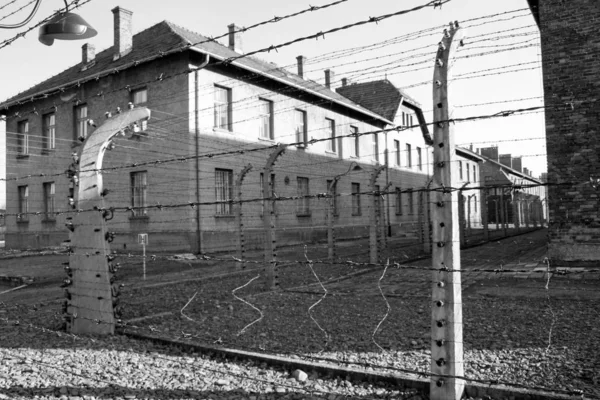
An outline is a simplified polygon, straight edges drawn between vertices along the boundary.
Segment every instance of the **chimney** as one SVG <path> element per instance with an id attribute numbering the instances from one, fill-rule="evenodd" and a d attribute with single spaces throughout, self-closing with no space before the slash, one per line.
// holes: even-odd
<path id="1" fill-rule="evenodd" d="M 520 172 L 522 172 L 523 171 L 522 166 L 522 157 L 516 157 L 512 159 L 512 168 Z"/>
<path id="2" fill-rule="evenodd" d="M 504 165 L 510 168 L 512 168 L 512 158 L 511 154 L 501 154 L 499 157 L 499 162 Z"/>
<path id="3" fill-rule="evenodd" d="M 232 23 L 232 24 L 228 25 L 228 45 L 229 49 L 239 54 L 243 54 L 242 32 L 240 32 L 244 29 L 240 27 Z"/>
<path id="4" fill-rule="evenodd" d="M 348 78 L 342 78 L 341 80 L 342 86 L 347 86 L 351 84 L 352 83 L 350 79 Z"/>
<path id="5" fill-rule="evenodd" d="M 300 55 L 301 56 L 297 56 L 297 75 L 303 78 L 304 78 L 304 66 L 307 60 L 308 59 L 304 56 Z"/>
<path id="6" fill-rule="evenodd" d="M 332 89 L 335 78 L 335 74 L 333 70 L 327 69 L 324 71 L 325 75 L 325 86 L 330 89 Z"/>
<path id="7" fill-rule="evenodd" d="M 473 144 L 470 144 L 469 150 L 472 151 L 473 151 Z"/>
<path id="8" fill-rule="evenodd" d="M 498 162 L 499 158 L 498 152 L 498 148 L 496 147 L 489 147 L 485 148 L 481 148 L 480 150 L 480 154 L 485 157 L 489 158 L 494 161 Z"/>
<path id="9" fill-rule="evenodd" d="M 84 66 L 94 61 L 95 57 L 95 47 L 93 44 L 87 43 L 82 46 L 82 63 Z"/>
<path id="10" fill-rule="evenodd" d="M 530 175 L 529 172 L 528 168 L 523 168 L 523 173 L 526 175 Z"/>
<path id="11" fill-rule="evenodd" d="M 114 15 L 114 50 L 113 61 L 125 56 L 132 51 L 132 40 L 133 36 L 132 23 L 132 12 L 121 7 L 117 6 L 112 11 Z"/>

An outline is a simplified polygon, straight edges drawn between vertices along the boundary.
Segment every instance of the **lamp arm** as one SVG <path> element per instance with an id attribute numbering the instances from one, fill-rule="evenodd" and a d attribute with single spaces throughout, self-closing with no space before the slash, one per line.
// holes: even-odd
<path id="1" fill-rule="evenodd" d="M 34 16 L 37 12 L 41 3 L 42 0 L 37 0 L 33 10 L 32 11 L 28 17 L 23 21 L 19 23 L 6 25 L 0 24 L 0 30 L 1 28 L 8 29 L 14 29 L 19 28 L 27 24 Z"/>

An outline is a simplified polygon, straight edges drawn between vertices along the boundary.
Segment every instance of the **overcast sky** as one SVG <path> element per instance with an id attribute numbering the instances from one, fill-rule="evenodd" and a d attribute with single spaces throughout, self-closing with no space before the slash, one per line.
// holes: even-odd
<path id="1" fill-rule="evenodd" d="M 387 78 L 422 104 L 424 111 L 431 110 L 431 83 L 412 86 L 432 79 L 433 71 L 433 55 L 443 33 L 441 29 L 415 40 L 397 40 L 392 44 L 370 45 L 456 20 L 460 22 L 486 15 L 527 8 L 526 0 L 483 1 L 479 0 L 453 0 L 436 9 L 428 8 L 405 15 L 335 33 L 260 55 L 264 59 L 295 71 L 296 56 L 301 54 L 309 58 L 308 77 L 323 83 L 323 69 L 332 68 L 338 78 L 347 77 L 360 81 Z M 543 96 L 539 51 L 539 37 L 532 15 L 526 11 L 462 24 L 470 27 L 465 30 L 465 45 L 456 56 L 471 55 L 523 46 L 529 47 L 486 55 L 457 59 L 453 68 L 454 76 L 467 74 L 468 79 L 455 80 L 450 89 L 450 98 L 457 118 L 494 113 L 499 111 L 543 105 Z M 138 32 L 166 19 L 203 35 L 216 36 L 225 33 L 230 23 L 246 26 L 277 16 L 283 16 L 313 6 L 324 5 L 334 0 L 255 0 L 251 1 L 233 0 L 210 1 L 204 0 L 125 0 L 117 1 L 94 0 L 75 10 L 100 32 L 89 41 L 96 45 L 97 52 L 111 46 L 113 41 L 113 16 L 110 10 L 118 5 L 133 11 L 134 31 Z M 427 3 L 427 0 L 350 0 L 339 5 L 244 32 L 244 51 L 251 51 L 358 21 Z M 80 62 L 82 41 L 56 41 L 50 48 L 39 43 L 35 30 L 0 50 L 0 101 Z M 498 144 L 500 152 L 524 157 L 523 164 L 537 175 L 546 170 L 543 112 L 523 116 L 498 118 L 479 122 L 457 123 L 455 128 L 457 143 L 482 147 Z M 27 4 L 30 0 L 20 0 L 0 10 L 0 24 L 16 23 L 25 16 L 31 5 L 11 17 L 3 17 Z M 40 9 L 30 26 L 64 6 L 63 0 L 43 0 Z M 0 42 L 25 29 L 0 30 Z M 503 102 L 522 98 L 534 98 L 524 101 L 465 107 L 474 104 Z M 366 46 L 363 51 L 341 54 L 339 50 L 359 47 Z M 509 70 L 530 68 L 514 73 L 497 74 Z M 488 76 L 472 78 L 475 71 Z M 9 1 L 1 0 L 0 7 Z M 334 57 L 326 57 L 334 51 Z"/>

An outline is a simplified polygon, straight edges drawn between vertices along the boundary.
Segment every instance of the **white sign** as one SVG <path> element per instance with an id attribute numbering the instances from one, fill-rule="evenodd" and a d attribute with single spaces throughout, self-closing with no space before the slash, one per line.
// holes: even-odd
<path id="1" fill-rule="evenodd" d="M 146 233 L 141 233 L 139 234 L 138 235 L 138 244 L 144 245 L 148 245 L 148 234 Z"/>

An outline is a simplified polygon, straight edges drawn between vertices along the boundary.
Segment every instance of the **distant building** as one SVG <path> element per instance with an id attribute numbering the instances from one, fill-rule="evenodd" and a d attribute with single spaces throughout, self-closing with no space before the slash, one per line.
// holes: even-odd
<path id="1" fill-rule="evenodd" d="M 486 187 L 487 195 L 488 223 L 499 223 L 503 220 L 502 213 L 505 209 L 505 220 L 520 226 L 531 226 L 543 224 L 547 219 L 545 211 L 546 191 L 542 181 L 529 175 L 526 167 L 522 172 L 521 157 L 513 158 L 511 154 L 505 154 L 499 155 L 497 147 L 480 148 L 480 154 L 485 160 L 481 167 L 481 180 Z"/>

